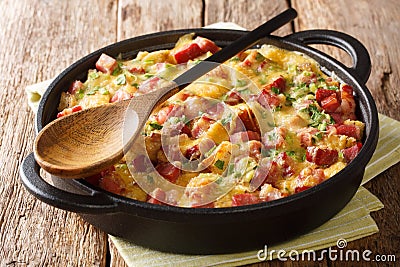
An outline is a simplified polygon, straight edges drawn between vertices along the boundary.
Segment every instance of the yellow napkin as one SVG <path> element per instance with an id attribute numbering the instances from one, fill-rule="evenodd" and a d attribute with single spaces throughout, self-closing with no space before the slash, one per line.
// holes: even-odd
<path id="1" fill-rule="evenodd" d="M 343 246 L 348 242 L 376 233 L 379 229 L 369 214 L 384 207 L 377 197 L 361 186 L 353 198 L 343 210 L 339 212 L 336 216 L 318 228 L 295 239 L 273 246 L 267 247 L 268 257 L 272 250 L 278 251 L 283 250 L 287 252 L 286 256 L 293 251 L 300 253 L 305 250 L 313 250 L 315 251 L 332 247 L 345 249 Z M 128 266 L 199 266 L 235 266 L 259 262 L 258 254 L 258 250 L 248 252 L 232 254 L 218 255 L 184 255 L 164 253 L 141 247 L 117 237 L 110 236 L 110 238 L 119 252 L 126 262 Z M 400 122 L 380 114 L 379 116 L 380 124 L 380 134 L 377 148 L 370 162 L 367 166 L 362 184 L 367 182 L 382 172 L 400 161 Z M 276 258 L 278 253 L 273 253 L 271 258 Z M 260 254 L 262 260 L 264 260 L 264 253 Z M 320 252 L 315 255 L 321 256 Z M 265 250 L 261 246 L 260 250 Z"/>

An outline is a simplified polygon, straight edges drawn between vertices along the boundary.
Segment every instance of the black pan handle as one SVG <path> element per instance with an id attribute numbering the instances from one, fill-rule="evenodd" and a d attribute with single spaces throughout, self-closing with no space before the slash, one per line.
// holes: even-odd
<path id="1" fill-rule="evenodd" d="M 32 152 L 23 161 L 20 168 L 20 174 L 22 182 L 29 192 L 42 201 L 55 207 L 74 212 L 81 213 L 95 214 L 116 212 L 117 205 L 116 202 L 111 199 L 111 197 L 98 191 L 92 191 L 90 195 L 83 195 L 71 193 L 57 188 L 46 182 L 40 175 L 40 167 L 35 160 Z"/>
<path id="2" fill-rule="evenodd" d="M 299 41 L 304 44 L 323 44 L 332 45 L 341 49 L 348 53 L 352 59 L 354 65 L 350 68 L 346 68 L 353 74 L 356 74 L 360 81 L 365 84 L 368 80 L 371 70 L 371 62 L 369 54 L 367 50 L 363 44 L 359 41 L 353 37 L 347 34 L 341 32 L 330 30 L 307 30 L 294 33 L 286 36 L 285 38 Z"/>

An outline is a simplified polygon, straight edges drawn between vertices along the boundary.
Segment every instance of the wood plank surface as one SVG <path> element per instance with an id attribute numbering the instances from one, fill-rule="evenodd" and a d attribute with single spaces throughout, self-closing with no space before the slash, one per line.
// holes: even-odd
<path id="1" fill-rule="evenodd" d="M 399 2 L 394 0 L 382 1 L 348 1 L 344 0 L 334 1 L 322 0 L 318 1 L 308 0 L 292 0 L 293 7 L 299 11 L 299 17 L 295 22 L 295 31 L 320 28 L 336 30 L 350 34 L 362 42 L 370 53 L 372 64 L 372 70 L 367 85 L 375 100 L 379 112 L 396 119 L 400 120 L 400 92 L 399 88 L 400 80 L 400 67 L 397 61 L 400 57 L 400 51 L 397 45 L 400 40 L 399 27 L 400 29 L 400 21 Z M 398 164 L 366 184 L 367 188 L 381 200 L 386 208 L 371 214 L 380 229 L 379 233 L 366 238 L 349 243 L 346 249 L 368 249 L 378 254 L 394 254 L 398 260 L 400 256 L 400 243 L 400 195 L 399 191 L 400 185 L 400 165 Z M 319 46 L 317 47 L 343 61 L 343 53 L 339 53 L 337 49 Z M 329 266 L 354 266 L 354 262 L 329 262 Z M 368 266 L 379 266 L 379 263 L 370 262 Z"/>
<path id="2" fill-rule="evenodd" d="M 139 35 L 163 31 L 190 28 L 197 28 L 202 27 L 203 5 L 201 0 L 182 0 L 166 1 L 162 0 L 148 1 L 140 1 L 120 0 L 118 7 L 118 41 Z"/>
<path id="3" fill-rule="evenodd" d="M 288 8 L 288 3 L 283 0 L 274 1 L 256 0 L 205 0 L 204 24 L 207 25 L 218 22 L 233 22 L 245 28 L 250 30 L 255 28 L 264 22 Z M 273 34 L 280 36 L 283 36 L 292 32 L 290 23 L 277 30 Z"/>
<path id="4" fill-rule="evenodd" d="M 86 1 L 86 5 L 80 5 L 81 1 L 68 1 L 2 1 L 0 12 L 0 72 L 7 75 L 0 75 L 1 136 L 0 203 L 0 266 L 102 266 L 106 265 L 107 235 L 84 222 L 77 215 L 51 207 L 32 197 L 23 187 L 19 180 L 19 165 L 24 157 L 31 151 L 34 137 L 34 115 L 28 108 L 24 90 L 27 85 L 51 78 L 80 57 L 92 51 L 116 40 L 115 30 L 117 9 L 113 1 L 103 1 L 99 4 L 92 4 L 96 1 Z M 108 18 L 109 23 L 103 26 L 104 18 Z"/>

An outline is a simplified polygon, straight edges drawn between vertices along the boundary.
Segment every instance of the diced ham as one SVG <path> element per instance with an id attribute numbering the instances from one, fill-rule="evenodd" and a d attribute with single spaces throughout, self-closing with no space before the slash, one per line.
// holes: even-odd
<path id="1" fill-rule="evenodd" d="M 200 158 L 201 154 L 200 149 L 199 151 L 199 146 L 197 145 L 195 145 L 187 149 L 185 153 L 185 157 L 190 160 L 194 160 Z"/>
<path id="2" fill-rule="evenodd" d="M 336 111 L 340 106 L 341 104 L 341 100 L 339 92 L 337 91 L 327 89 L 319 88 L 316 92 L 316 99 L 319 104 L 327 113 L 331 113 Z"/>
<path id="3" fill-rule="evenodd" d="M 83 108 L 79 105 L 75 106 L 71 108 L 67 108 L 57 114 L 57 118 L 63 117 L 64 116 L 69 115 L 75 112 L 81 111 L 82 109 Z"/>
<path id="4" fill-rule="evenodd" d="M 159 110 L 155 117 L 157 121 L 160 125 L 163 125 L 168 118 L 169 114 L 170 114 L 174 107 L 175 106 L 171 104 L 171 105 L 166 106 Z"/>
<path id="5" fill-rule="evenodd" d="M 271 87 L 269 88 L 274 88 L 279 89 L 279 93 L 283 93 L 285 91 L 286 87 L 286 81 L 284 77 L 280 76 L 269 85 Z"/>
<path id="6" fill-rule="evenodd" d="M 161 79 L 159 77 L 155 76 L 147 80 L 139 86 L 138 91 L 140 93 L 145 94 L 155 90 L 160 86 Z"/>
<path id="7" fill-rule="evenodd" d="M 240 194 L 237 194 L 232 196 L 232 206 L 240 206 L 256 204 L 261 202 L 260 198 L 257 195 L 249 193 L 244 193 Z"/>
<path id="8" fill-rule="evenodd" d="M 353 137 L 360 141 L 361 137 L 361 133 L 360 128 L 354 125 L 349 125 L 343 124 L 336 127 L 337 129 L 337 134 L 344 135 L 351 137 Z"/>
<path id="9" fill-rule="evenodd" d="M 148 203 L 161 205 L 165 205 L 166 197 L 166 192 L 159 188 L 157 188 L 150 193 L 149 198 L 147 201 Z"/>
<path id="10" fill-rule="evenodd" d="M 103 178 L 104 177 L 111 174 L 116 170 L 114 166 L 115 165 L 113 165 L 109 167 L 100 172 L 100 174 Z"/>
<path id="11" fill-rule="evenodd" d="M 309 128 L 302 128 L 297 134 L 297 136 L 299 139 L 302 147 L 305 147 L 312 146 L 313 142 L 313 135 L 315 135 L 318 131 L 318 129 L 311 127 L 307 127 Z"/>
<path id="12" fill-rule="evenodd" d="M 345 84 L 345 85 L 342 86 L 341 89 L 344 93 L 345 92 L 350 95 L 353 95 L 354 90 L 353 89 L 350 85 Z"/>
<path id="13" fill-rule="evenodd" d="M 320 103 L 321 103 L 322 100 L 332 95 L 332 94 L 336 95 L 336 91 L 322 88 L 318 88 L 315 95 L 316 97 L 317 102 Z"/>
<path id="14" fill-rule="evenodd" d="M 199 47 L 203 53 L 205 53 L 209 51 L 214 54 L 220 50 L 220 48 L 212 41 L 206 38 L 198 36 L 198 37 L 195 38 L 194 43 L 196 43 Z"/>
<path id="15" fill-rule="evenodd" d="M 250 186 L 252 189 L 256 189 L 260 186 L 267 183 L 273 185 L 275 185 L 276 181 L 281 177 L 281 170 L 276 161 L 272 161 L 266 158 L 263 158 L 259 163 L 259 165 L 255 171 L 254 175 L 251 181 Z"/>
<path id="16" fill-rule="evenodd" d="M 211 119 L 206 116 L 203 116 L 196 121 L 195 121 L 191 132 L 192 136 L 196 138 L 200 137 L 202 134 L 206 132 L 215 121 Z"/>
<path id="17" fill-rule="evenodd" d="M 270 108 L 279 106 L 281 104 L 281 100 L 280 99 L 276 94 L 272 92 L 270 88 L 264 88 L 260 95 L 258 96 L 257 100 L 261 106 L 262 105 L 265 108 Z"/>
<path id="18" fill-rule="evenodd" d="M 260 141 L 252 140 L 250 141 L 249 142 L 249 156 L 259 161 L 261 157 L 261 150 L 263 146 L 261 142 Z"/>
<path id="19" fill-rule="evenodd" d="M 81 81 L 77 80 L 73 82 L 70 86 L 68 92 L 73 95 L 74 94 L 79 91 L 79 90 L 83 88 L 83 83 Z"/>
<path id="20" fill-rule="evenodd" d="M 334 113 L 330 113 L 330 115 L 333 119 L 334 120 L 336 125 L 340 125 L 343 124 L 344 120 L 341 113 L 335 112 Z"/>
<path id="21" fill-rule="evenodd" d="M 134 66 L 130 68 L 129 67 L 128 71 L 135 74 L 145 74 L 145 69 L 143 67 L 139 66 Z"/>
<path id="22" fill-rule="evenodd" d="M 238 104 L 244 101 L 242 99 L 240 96 L 237 92 L 231 91 L 233 92 L 230 92 L 227 96 L 227 98 L 223 101 L 229 105 L 233 106 Z"/>
<path id="23" fill-rule="evenodd" d="M 86 181 L 95 186 L 99 186 L 100 178 L 101 180 L 102 176 L 99 172 L 99 174 L 93 175 L 85 178 Z"/>
<path id="24" fill-rule="evenodd" d="M 144 155 L 140 155 L 133 159 L 132 162 L 133 166 L 136 171 L 139 172 L 143 172 L 147 171 L 150 166 L 152 166 L 150 160 Z"/>
<path id="25" fill-rule="evenodd" d="M 96 69 L 104 73 L 111 74 L 112 74 L 115 69 L 116 69 L 118 65 L 117 61 L 113 58 L 103 53 L 100 57 L 96 63 Z"/>
<path id="26" fill-rule="evenodd" d="M 344 158 L 345 159 L 347 163 L 351 162 L 357 155 L 361 149 L 362 148 L 362 144 L 363 143 L 359 142 L 357 144 L 349 148 L 343 149 L 342 151 Z"/>
<path id="27" fill-rule="evenodd" d="M 132 98 L 132 95 L 130 94 L 126 91 L 122 89 L 118 89 L 110 100 L 110 104 L 111 103 L 117 102 Z"/>
<path id="28" fill-rule="evenodd" d="M 180 174 L 180 169 L 168 162 L 169 163 L 160 163 L 160 164 L 156 166 L 156 169 L 159 174 L 169 181 L 173 183 L 175 183 L 177 179 Z"/>
<path id="29" fill-rule="evenodd" d="M 112 193 L 119 194 L 121 194 L 123 190 L 124 187 L 119 183 L 117 179 L 114 178 L 116 177 L 112 175 L 108 175 L 99 180 L 99 186 L 103 189 Z"/>
<path id="30" fill-rule="evenodd" d="M 276 159 L 277 162 L 282 172 L 282 176 L 285 177 L 290 176 L 294 174 L 294 168 L 293 170 L 294 160 L 289 156 L 288 156 L 286 152 L 282 152 L 280 153 L 279 153 Z"/>
<path id="31" fill-rule="evenodd" d="M 335 150 L 327 148 L 325 149 L 320 148 L 312 146 L 311 147 L 307 147 L 306 156 L 306 160 L 320 166 L 325 165 L 331 165 L 336 162 L 337 162 L 338 158 L 338 152 Z"/>
<path id="32" fill-rule="evenodd" d="M 340 102 L 338 100 L 336 96 L 336 94 L 331 94 L 331 95 L 321 101 L 321 106 L 325 111 L 329 113 L 333 112 L 340 106 Z"/>
<path id="33" fill-rule="evenodd" d="M 173 54 L 173 55 L 175 59 L 178 64 L 185 63 L 190 60 L 195 58 L 204 53 L 197 43 L 192 42 L 184 45 L 183 46 L 178 48 Z"/>
<path id="34" fill-rule="evenodd" d="M 255 132 L 259 132 L 259 128 L 257 120 L 255 117 L 254 113 L 252 111 L 246 104 L 235 105 L 235 110 L 237 114 L 237 120 L 240 120 L 240 122 L 235 124 L 238 125 L 236 126 L 243 125 L 247 130 Z"/>

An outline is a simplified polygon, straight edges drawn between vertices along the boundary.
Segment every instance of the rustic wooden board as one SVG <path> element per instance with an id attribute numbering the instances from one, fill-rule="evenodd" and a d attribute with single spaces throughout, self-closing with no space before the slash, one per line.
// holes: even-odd
<path id="1" fill-rule="evenodd" d="M 296 31 L 309 29 L 326 28 L 345 32 L 360 40 L 366 47 L 370 53 L 372 64 L 372 70 L 367 85 L 375 100 L 379 112 L 399 120 L 400 116 L 400 91 L 398 87 L 400 83 L 400 67 L 397 61 L 400 57 L 400 52 L 397 45 L 400 40 L 398 30 L 400 26 L 399 2 L 394 0 L 381 2 L 364 0 L 360 1 L 330 1 L 324 0 L 316 1 L 292 0 L 293 7 L 299 10 L 299 18 L 294 26 Z M 380 230 L 378 234 L 353 242 L 349 243 L 347 249 L 368 249 L 377 254 L 394 254 L 399 260 L 400 234 L 399 230 L 400 220 L 400 196 L 399 192 L 400 184 L 400 165 L 393 167 L 367 184 L 366 188 L 379 197 L 385 206 L 383 210 L 372 214 Z M 319 47 L 342 61 L 343 54 L 328 47 Z M 352 262 L 340 262 L 329 262 L 330 266 L 353 266 Z"/>
<path id="2" fill-rule="evenodd" d="M 115 41 L 116 7 L 113 1 L 102 1 L 100 5 L 93 1 L 86 1 L 84 6 L 80 1 L 2 1 L 0 11 L 0 56 L 1 60 L 0 72 L 7 75 L 0 75 L 1 136 L 1 146 L 0 151 L 2 167 L 0 171 L 0 266 L 102 266 L 106 265 L 107 235 L 82 221 L 77 215 L 51 207 L 37 200 L 28 193 L 20 182 L 18 170 L 22 160 L 32 149 L 32 142 L 34 138 L 34 116 L 28 107 L 24 91 L 26 85 L 51 78 L 77 59 L 95 49 Z M 107 18 L 108 23 L 104 24 L 103 18 Z"/>
<path id="3" fill-rule="evenodd" d="M 118 41 L 139 35 L 168 30 L 202 27 L 203 5 L 201 0 L 197 0 L 153 1 L 138 1 L 120 0 L 118 3 L 118 23 L 117 27 L 118 37 Z"/>
<path id="4" fill-rule="evenodd" d="M 282 0 L 276 1 L 254 0 L 205 0 L 204 23 L 207 25 L 218 22 L 233 22 L 245 28 L 250 30 L 255 28 L 272 17 L 288 8 L 287 2 Z M 283 36 L 292 32 L 291 25 L 289 24 L 272 33 L 279 36 Z"/>

